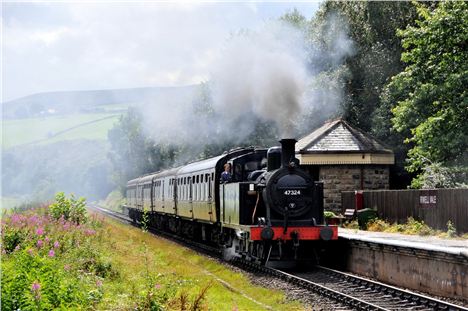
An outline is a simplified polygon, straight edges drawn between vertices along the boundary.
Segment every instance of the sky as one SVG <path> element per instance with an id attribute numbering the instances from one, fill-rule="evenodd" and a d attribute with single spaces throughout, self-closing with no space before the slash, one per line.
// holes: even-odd
<path id="1" fill-rule="evenodd" d="M 86 1 L 76 2 L 2 2 L 2 102 L 41 92 L 125 88 L 159 86 L 180 86 L 208 81 L 216 58 L 231 36 L 240 31 L 259 28 L 268 21 L 279 17 L 295 8 L 307 18 L 311 18 L 319 6 L 319 2 L 153 2 L 104 1 L 98 2 Z"/>

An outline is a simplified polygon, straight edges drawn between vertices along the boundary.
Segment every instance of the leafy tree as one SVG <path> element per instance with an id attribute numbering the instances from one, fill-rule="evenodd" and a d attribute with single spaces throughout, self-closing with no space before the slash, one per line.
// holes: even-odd
<path id="1" fill-rule="evenodd" d="M 173 152 L 170 148 L 164 149 L 163 146 L 157 146 L 144 134 L 141 126 L 142 122 L 142 116 L 139 111 L 133 108 L 129 108 L 127 114 L 123 115 L 118 124 L 111 129 L 108 133 L 109 141 L 111 145 L 111 149 L 108 155 L 114 167 L 113 174 L 114 183 L 118 186 L 122 192 L 125 188 L 127 181 L 140 175 L 158 170 L 163 164 L 163 159 L 173 157 Z"/>
<path id="2" fill-rule="evenodd" d="M 392 120 L 394 127 L 405 139 L 410 146 L 407 169 L 412 172 L 420 172 L 426 166 L 431 164 L 447 166 L 466 166 L 468 139 L 468 101 L 466 97 L 466 85 L 468 85 L 468 60 L 467 56 L 468 28 L 466 24 L 468 17 L 468 4 L 464 2 L 440 2 L 436 8 L 432 11 L 423 6 L 418 7 L 419 19 L 416 25 L 399 32 L 405 51 L 402 55 L 402 59 L 407 65 L 404 71 L 395 76 L 387 87 L 384 95 L 386 104 L 393 102 L 398 104 L 392 111 L 394 115 Z M 411 183 L 415 187 L 421 187 L 424 183 L 423 178 L 428 174 L 422 174 Z"/>
<path id="3" fill-rule="evenodd" d="M 400 40 L 397 36 L 397 30 L 403 28 L 412 23 L 416 16 L 416 9 L 412 3 L 399 1 L 395 2 L 361 1 L 354 2 L 332 1 L 327 1 L 322 6 L 315 19 L 316 24 L 325 26 L 332 20 L 339 20 L 342 24 L 347 25 L 347 31 L 354 43 L 354 54 L 345 60 L 345 65 L 349 73 L 346 77 L 345 85 L 347 95 L 343 104 L 343 117 L 352 124 L 366 131 L 374 130 L 374 134 L 381 138 L 385 138 L 389 135 L 386 130 L 389 124 L 374 127 L 374 120 L 370 117 L 380 105 L 380 96 L 382 89 L 392 76 L 402 71 L 404 66 L 400 60 L 401 50 Z M 385 111 L 385 106 L 381 109 Z"/>

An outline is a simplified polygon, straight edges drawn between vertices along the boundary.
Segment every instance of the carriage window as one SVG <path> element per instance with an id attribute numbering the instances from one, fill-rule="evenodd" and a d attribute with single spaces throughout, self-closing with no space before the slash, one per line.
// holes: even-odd
<path id="1" fill-rule="evenodd" d="M 201 177 L 200 181 L 202 184 L 203 182 L 203 174 L 199 176 Z"/>
<path id="2" fill-rule="evenodd" d="M 199 175 L 197 175 L 196 178 L 196 183 L 199 183 Z"/>
<path id="3" fill-rule="evenodd" d="M 214 173 L 211 173 L 211 180 L 214 180 Z"/>

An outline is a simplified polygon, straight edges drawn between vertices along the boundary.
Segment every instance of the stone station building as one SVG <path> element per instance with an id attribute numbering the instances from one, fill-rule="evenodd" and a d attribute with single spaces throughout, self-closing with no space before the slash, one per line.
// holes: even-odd
<path id="1" fill-rule="evenodd" d="M 299 160 L 301 167 L 308 171 L 316 179 L 324 182 L 324 209 L 338 212 L 342 212 L 341 197 L 341 191 L 389 189 L 389 167 L 394 164 L 394 153 L 380 142 L 361 130 L 350 126 L 345 120 L 337 119 L 326 123 L 321 127 L 300 139 L 296 145 L 296 156 Z"/>

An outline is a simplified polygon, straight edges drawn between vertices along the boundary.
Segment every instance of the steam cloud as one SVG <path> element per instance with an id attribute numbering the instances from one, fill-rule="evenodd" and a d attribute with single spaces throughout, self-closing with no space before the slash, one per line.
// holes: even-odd
<path id="1" fill-rule="evenodd" d="M 204 103 L 199 102 L 199 94 L 195 91 L 183 101 L 167 98 L 165 102 L 166 109 L 160 109 L 160 105 L 147 105 L 144 112 L 147 131 L 158 141 L 175 140 L 199 146 L 211 142 L 222 142 L 227 137 L 239 143 L 252 132 L 258 120 L 274 122 L 278 130 L 275 138 L 294 137 L 311 129 L 339 112 L 340 104 L 343 100 L 343 78 L 346 74 L 340 67 L 345 57 L 353 53 L 352 41 L 347 37 L 346 25 L 333 16 L 322 30 L 313 30 L 307 35 L 304 31 L 285 22 L 279 21 L 265 23 L 261 29 L 240 32 L 227 40 L 223 48 L 212 63 L 210 80 L 207 84 L 209 88 L 210 118 L 204 118 L 192 111 Z M 320 40 L 320 36 L 326 37 L 326 47 Z"/>
<path id="2" fill-rule="evenodd" d="M 235 37 L 229 41 L 221 57 L 215 65 L 213 75 L 214 106 L 226 118 L 234 119 L 246 113 L 253 114 L 264 120 L 274 121 L 278 127 L 282 136 L 291 136 L 292 134 L 294 120 L 301 112 L 305 103 L 303 96 L 308 82 L 310 78 L 307 74 L 307 57 L 304 38 L 301 32 L 283 23 L 270 23 L 258 32 L 250 32 Z"/>

